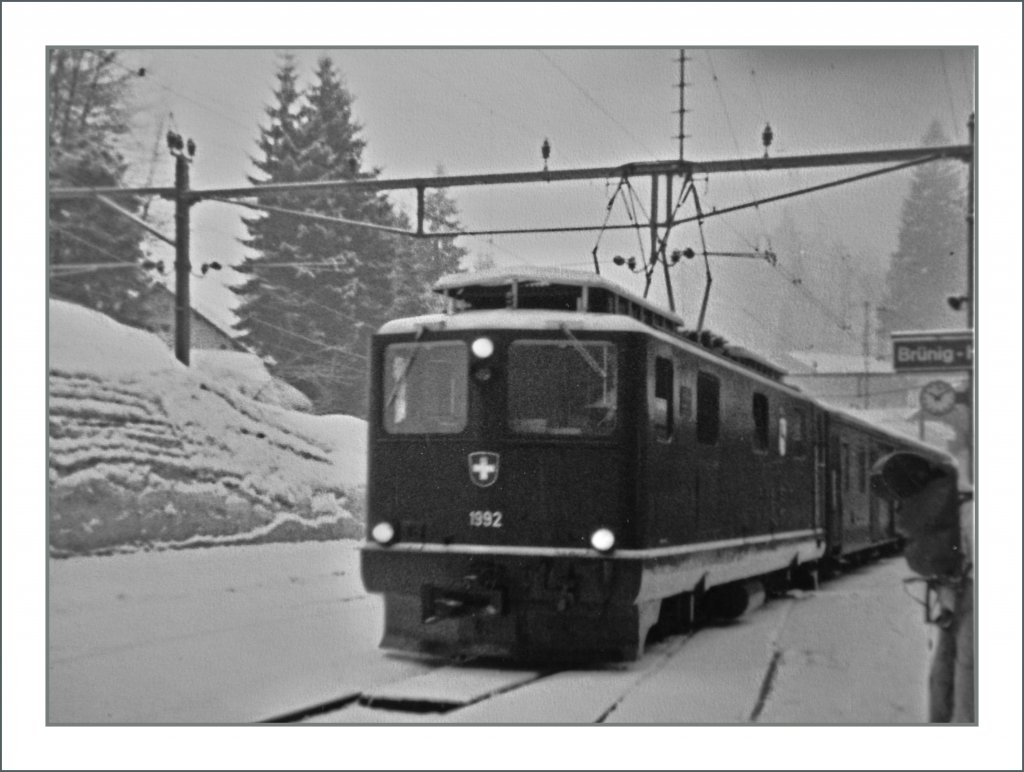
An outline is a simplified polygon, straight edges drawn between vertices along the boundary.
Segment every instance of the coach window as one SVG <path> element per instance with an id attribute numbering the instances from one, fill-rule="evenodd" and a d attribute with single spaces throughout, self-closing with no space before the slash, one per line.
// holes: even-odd
<path id="1" fill-rule="evenodd" d="M 697 378 L 697 439 L 700 444 L 716 444 L 719 434 L 720 412 L 720 381 L 715 376 L 701 372 Z"/>
<path id="2" fill-rule="evenodd" d="M 842 443 L 842 468 L 843 488 L 844 492 L 850 492 L 850 475 L 851 455 L 849 443 Z"/>
<path id="3" fill-rule="evenodd" d="M 767 396 L 758 392 L 754 392 L 752 400 L 752 413 L 754 425 L 754 433 L 753 440 L 755 449 L 761 451 L 767 451 L 769 444 L 769 408 Z"/>
<path id="4" fill-rule="evenodd" d="M 786 416 L 780 416 L 778 424 L 778 452 L 780 456 L 784 456 L 787 454 L 788 432 L 788 424 Z"/>
<path id="5" fill-rule="evenodd" d="M 665 357 L 655 356 L 654 401 L 653 419 L 658 437 L 667 440 L 672 438 L 674 414 L 673 407 L 673 394 L 674 390 L 673 363 L 671 359 Z"/>

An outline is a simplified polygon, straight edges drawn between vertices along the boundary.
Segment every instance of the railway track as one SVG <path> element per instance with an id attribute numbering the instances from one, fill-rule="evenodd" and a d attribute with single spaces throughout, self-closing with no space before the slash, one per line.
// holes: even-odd
<path id="1" fill-rule="evenodd" d="M 344 723 L 362 724 L 387 723 L 602 723 L 631 690 L 659 672 L 684 645 L 689 636 L 682 635 L 650 646 L 647 653 L 639 662 L 615 664 L 589 669 L 530 668 L 473 661 L 443 665 L 426 673 L 372 687 L 269 719 L 265 723 Z"/>
<path id="2" fill-rule="evenodd" d="M 640 661 L 593 666 L 536 668 L 479 660 L 456 663 L 437 660 L 433 669 L 358 688 L 335 699 L 276 717 L 269 721 L 339 724 L 591 724 L 595 723 L 684 724 L 814 723 L 838 717 L 869 722 L 885 715 L 899 724 L 918 720 L 917 694 L 924 694 L 927 633 L 902 589 L 903 561 L 889 560 L 841 574 L 816 591 L 792 591 L 733 621 L 709 621 L 690 632 L 650 643 Z"/>

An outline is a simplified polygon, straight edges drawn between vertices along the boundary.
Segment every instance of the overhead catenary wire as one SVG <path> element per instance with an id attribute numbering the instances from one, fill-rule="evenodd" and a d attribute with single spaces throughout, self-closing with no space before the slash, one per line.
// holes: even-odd
<path id="1" fill-rule="evenodd" d="M 944 50 L 940 48 L 938 51 L 949 104 L 951 123 L 951 127 L 954 134 L 954 138 L 959 140 L 962 135 L 956 115 L 953 92 L 947 68 L 946 59 Z"/>
<path id="2" fill-rule="evenodd" d="M 652 157 L 656 155 L 643 141 L 636 137 L 633 133 L 602 105 L 580 84 L 549 56 L 545 50 L 538 48 L 538 53 L 571 84 L 597 109 L 610 120 L 627 136 L 636 143 Z"/>
<path id="3" fill-rule="evenodd" d="M 720 80 L 714 66 L 710 51 L 706 51 L 706 57 L 711 71 L 713 83 L 724 113 L 726 121 L 737 155 L 742 155 L 726 101 L 722 89 Z M 760 191 L 756 190 L 747 171 L 743 176 L 750 196 L 755 199 L 760 197 Z M 756 209 L 757 214 L 762 230 L 766 231 L 766 227 L 760 210 Z"/>

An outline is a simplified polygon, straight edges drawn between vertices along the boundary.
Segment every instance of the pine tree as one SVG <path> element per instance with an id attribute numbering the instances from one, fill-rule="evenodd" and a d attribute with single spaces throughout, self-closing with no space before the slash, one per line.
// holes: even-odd
<path id="1" fill-rule="evenodd" d="M 963 293 L 966 279 L 965 254 L 966 245 L 963 167 L 959 162 L 939 161 L 918 166 L 914 174 L 910 191 L 904 202 L 897 251 L 892 255 L 886 281 L 886 298 L 878 316 L 880 333 L 888 333 L 894 330 L 955 328 L 964 326 L 963 314 L 953 311 L 947 303 L 947 297 Z M 927 146 L 947 144 L 948 140 L 937 121 L 933 123 L 922 142 Z"/>
<path id="2" fill-rule="evenodd" d="M 245 243 L 254 253 L 239 269 L 249 277 L 236 291 L 241 298 L 237 326 L 245 343 L 272 359 L 274 373 L 306 392 L 319 412 L 365 413 L 369 337 L 386 319 L 400 312 L 419 312 L 427 308 L 423 286 L 457 263 L 462 252 L 450 244 L 437 246 L 367 228 L 327 223 L 273 211 L 245 221 L 251 236 Z M 253 161 L 263 177 L 253 183 L 374 178 L 380 170 L 363 170 L 364 139 L 351 111 L 353 100 L 329 58 L 319 61 L 313 85 L 303 93 L 297 92 L 294 62 L 286 60 L 279 70 L 275 105 L 268 109 L 269 125 L 261 130 L 259 145 L 263 158 Z M 340 188 L 310 194 L 265 196 L 265 203 L 288 209 L 315 212 L 355 221 L 409 229 L 408 217 L 396 210 L 385 196 L 368 191 Z M 440 191 L 428 197 L 428 223 L 432 229 L 456 224 L 454 204 Z"/>
<path id="3" fill-rule="evenodd" d="M 392 287 L 393 301 L 389 314 L 395 317 L 414 315 L 443 309 L 442 300 L 429 289 L 440 276 L 460 270 L 461 261 L 469 254 L 466 249 L 457 245 L 452 237 L 440 237 L 432 238 L 428 237 L 405 242 L 403 251 L 393 265 L 392 274 Z M 445 189 L 430 189 L 424 195 L 424 233 L 448 233 L 459 230 L 458 206 Z M 411 227 L 404 216 L 399 216 L 403 227 Z M 444 168 L 439 166 L 435 172 L 436 176 L 444 176 Z"/>
<path id="4" fill-rule="evenodd" d="M 118 148 L 118 139 L 128 131 L 126 97 L 132 73 L 119 63 L 117 52 L 82 49 L 54 49 L 48 52 L 48 182 L 51 188 L 121 186 L 127 166 Z M 142 232 L 126 218 L 93 200 L 52 200 L 49 205 L 48 254 L 51 266 L 97 263 L 139 264 L 142 254 Z M 141 268 L 84 269 L 80 271 L 52 270 L 49 287 L 51 295 L 99 310 L 125 323 L 141 321 L 141 300 L 153 284 Z M 119 205 L 137 212 L 139 201 L 120 197 Z"/>

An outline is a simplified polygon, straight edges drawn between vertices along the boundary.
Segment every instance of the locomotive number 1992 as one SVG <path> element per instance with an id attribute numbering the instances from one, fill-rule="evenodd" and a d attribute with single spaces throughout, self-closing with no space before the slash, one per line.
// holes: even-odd
<path id="1" fill-rule="evenodd" d="M 503 514 L 499 511 L 486 511 L 477 510 L 469 512 L 469 524 L 473 527 L 484 527 L 501 528 Z"/>

